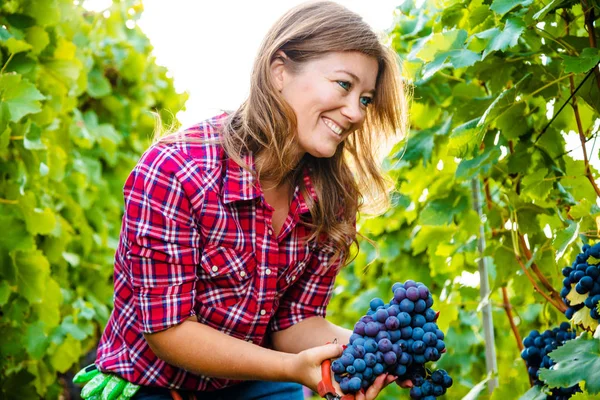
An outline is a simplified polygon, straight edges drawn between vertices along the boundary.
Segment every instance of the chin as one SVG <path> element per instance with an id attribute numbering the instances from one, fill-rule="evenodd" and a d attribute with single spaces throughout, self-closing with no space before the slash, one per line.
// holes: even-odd
<path id="1" fill-rule="evenodd" d="M 325 149 L 312 149 L 307 152 L 316 158 L 330 158 L 334 156 L 336 152 L 336 148 L 332 149 L 329 148 Z"/>

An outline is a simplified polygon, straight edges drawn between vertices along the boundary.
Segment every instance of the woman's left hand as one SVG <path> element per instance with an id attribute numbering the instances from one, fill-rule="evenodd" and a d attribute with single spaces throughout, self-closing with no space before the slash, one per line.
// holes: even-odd
<path id="1" fill-rule="evenodd" d="M 394 381 L 396 381 L 397 377 L 393 375 L 385 373 L 387 374 L 382 374 L 376 378 L 372 385 L 366 390 L 362 389 L 354 395 L 354 400 L 374 400 L 384 388 Z M 342 393 L 341 389 L 335 380 L 333 383 L 338 393 Z"/>

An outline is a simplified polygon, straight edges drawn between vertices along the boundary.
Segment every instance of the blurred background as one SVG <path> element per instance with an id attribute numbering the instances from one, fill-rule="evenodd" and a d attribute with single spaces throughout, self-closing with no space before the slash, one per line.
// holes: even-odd
<path id="1" fill-rule="evenodd" d="M 413 0 L 338 1 L 361 15 L 400 56 L 405 83 L 412 88 L 409 133 L 380 160 L 395 185 L 390 208 L 382 215 L 360 214 L 357 228 L 368 240 L 361 240 L 354 261 L 340 272 L 328 311 L 329 320 L 349 328 L 366 312 L 373 297 L 390 300 L 393 282 L 420 281 L 430 287 L 447 351 L 430 369 L 446 369 L 455 382 L 443 399 L 586 399 L 600 396 L 599 339 L 592 337 L 598 326 L 600 291 L 600 254 L 590 252 L 600 239 L 600 146 L 597 141 L 600 128 L 599 7 L 598 0 Z M 75 372 L 95 359 L 95 348 L 112 308 L 114 259 L 123 211 L 123 183 L 142 154 L 151 144 L 159 115 L 163 128 L 189 126 L 224 109 L 235 109 L 247 96 L 251 65 L 262 37 L 273 22 L 298 1 L 162 1 L 0 0 L 0 225 L 6 229 L 0 236 L 0 399 L 76 399 L 78 390 L 69 383 Z M 390 385 L 379 399 L 409 399 L 409 391 Z M 534 341 L 538 331 L 549 342 Z M 552 329 L 567 331 L 560 340 Z"/>

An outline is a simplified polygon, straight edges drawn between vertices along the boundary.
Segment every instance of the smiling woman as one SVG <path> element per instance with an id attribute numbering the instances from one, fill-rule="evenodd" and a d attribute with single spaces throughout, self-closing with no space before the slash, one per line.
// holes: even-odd
<path id="1" fill-rule="evenodd" d="M 144 154 L 125 183 L 125 213 L 116 257 L 114 309 L 99 344 L 96 366 L 104 372 L 142 387 L 135 399 L 175 398 L 183 392 L 205 399 L 302 398 L 301 384 L 315 390 L 321 378 L 321 362 L 340 355 L 342 346 L 325 342 L 347 343 L 352 332 L 326 321 L 325 315 L 337 273 L 349 262 L 350 246 L 356 242 L 356 218 L 367 195 L 378 194 L 385 199 L 387 186 L 374 155 L 378 144 L 405 132 L 408 118 L 406 98 L 395 53 L 383 45 L 359 15 L 332 1 L 303 3 L 284 14 L 265 35 L 253 67 L 248 98 L 236 110 L 220 114 L 180 132 L 160 137 Z M 382 375 L 363 393 L 356 393 L 356 400 L 370 400 L 397 377 Z"/>

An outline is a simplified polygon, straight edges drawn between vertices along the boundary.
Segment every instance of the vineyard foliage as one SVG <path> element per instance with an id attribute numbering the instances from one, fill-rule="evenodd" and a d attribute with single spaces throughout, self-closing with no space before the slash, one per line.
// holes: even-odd
<path id="1" fill-rule="evenodd" d="M 370 298 L 379 297 L 389 300 L 387 293 L 393 282 L 414 279 L 424 283 L 433 291 L 441 329 L 446 332 L 447 352 L 436 365 L 447 370 L 456 382 L 444 398 L 453 399 L 469 398 L 514 399 L 545 399 L 544 388 L 531 389 L 526 368 L 520 356 L 520 341 L 533 329 L 547 330 L 566 320 L 560 293 L 563 277 L 560 269 L 571 264 L 585 243 L 598 243 L 600 233 L 599 180 L 598 165 L 600 144 L 596 144 L 600 122 L 600 84 L 597 18 L 600 14 L 598 1 L 469 0 L 412 2 L 408 0 L 398 7 L 389 40 L 403 61 L 405 76 L 413 83 L 414 93 L 411 108 L 411 129 L 408 139 L 398 144 L 386 161 L 386 167 L 396 183 L 393 208 L 382 216 L 361 218 L 360 231 L 377 243 L 376 247 L 364 240 L 356 261 L 341 274 L 328 312 L 332 321 L 349 326 L 367 311 Z M 551 354 L 562 368 L 542 374 L 543 380 L 551 386 L 569 386 L 582 381 L 585 392 L 572 398 L 587 398 L 598 393 L 600 342 L 588 334 Z M 484 337 L 481 309 L 489 300 L 492 310 L 498 371 L 490 376 L 486 370 Z M 478 259 L 486 261 L 491 291 L 488 299 L 480 296 Z M 474 207 L 473 181 L 480 181 L 483 216 L 480 220 Z M 584 325 L 593 333 L 596 322 L 577 314 L 572 322 L 581 334 Z M 407 391 L 389 387 L 383 399 L 408 398 Z M 477 246 L 480 222 L 484 225 L 486 246 L 482 255 Z M 486 385 L 494 377 L 499 384 L 490 396 Z M 588 143 L 585 155 L 581 143 Z"/>
<path id="2" fill-rule="evenodd" d="M 600 145 L 594 146 L 599 130 L 600 95 L 598 30 L 593 24 L 600 12 L 598 0 L 519 0 L 405 1 L 399 8 L 388 40 L 403 60 L 404 74 L 414 85 L 410 136 L 395 147 L 385 164 L 396 185 L 392 209 L 382 216 L 360 218 L 360 231 L 377 243 L 376 247 L 363 240 L 357 260 L 340 275 L 329 311 L 330 320 L 349 327 L 364 314 L 372 297 L 387 298 L 393 282 L 414 279 L 425 283 L 433 292 L 448 351 L 436 365 L 449 371 L 456 382 L 445 398 L 489 398 L 486 383 L 495 377 L 499 383 L 490 398 L 544 399 L 543 388 L 531 389 L 520 353 L 520 340 L 532 329 L 550 329 L 566 319 L 560 294 L 563 267 L 570 265 L 584 243 L 596 243 L 600 237 L 599 172 L 590 161 L 598 161 Z M 0 224 L 5 230 L 0 242 L 0 398 L 58 398 L 64 384 L 61 380 L 96 344 L 112 306 L 112 266 L 122 214 L 122 184 L 147 143 L 154 126 L 153 110 L 157 110 L 167 125 L 183 106 L 186 97 L 176 92 L 166 70 L 150 56 L 151 44 L 135 24 L 143 7 L 134 0 L 118 1 L 104 13 L 88 12 L 71 0 L 4 0 L 0 5 Z M 596 323 L 577 315 L 572 324 L 590 331 L 550 354 L 563 368 L 542 373 L 541 378 L 551 386 L 568 386 L 583 381 L 584 392 L 573 399 L 598 393 L 600 340 L 592 335 Z M 484 335 L 480 309 L 489 301 L 492 306 L 498 371 L 491 376 L 486 372 Z M 478 260 L 483 257 L 487 264 L 491 289 L 489 298 L 480 298 Z M 483 216 L 481 220 L 473 206 L 473 181 L 480 181 Z M 389 386 L 381 399 L 408 398 L 407 391 Z M 481 255 L 476 247 L 480 223 L 485 227 L 486 248 Z"/>
<path id="3" fill-rule="evenodd" d="M 96 345 L 111 308 L 113 262 L 122 214 L 122 188 L 126 177 L 141 154 L 149 145 L 155 122 L 152 112 L 157 109 L 166 125 L 170 124 L 175 113 L 181 110 L 187 97 L 176 92 L 165 68 L 158 65 L 150 54 L 152 47 L 148 39 L 135 24 L 142 10 L 141 3 L 132 1 L 117 2 L 103 13 L 88 12 L 72 0 L 5 0 L 0 3 L 0 221 L 3 231 L 0 238 L 0 399 L 57 398 L 63 389 L 63 374 L 78 367 L 78 361 Z"/>

